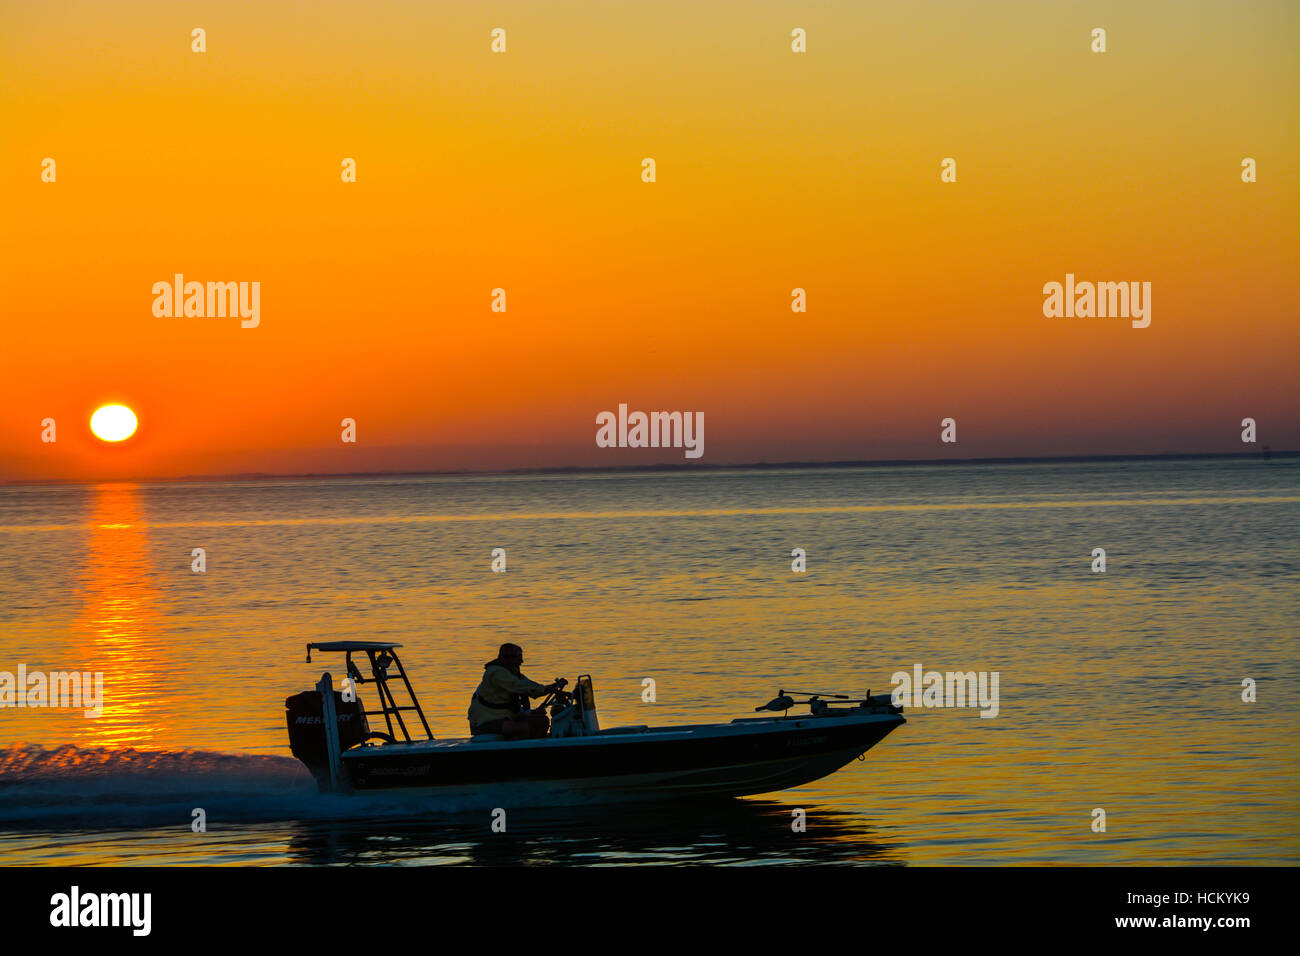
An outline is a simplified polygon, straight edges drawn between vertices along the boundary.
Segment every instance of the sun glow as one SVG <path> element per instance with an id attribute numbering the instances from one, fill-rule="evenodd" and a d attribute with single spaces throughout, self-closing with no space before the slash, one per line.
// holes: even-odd
<path id="1" fill-rule="evenodd" d="M 131 409 L 123 405 L 106 405 L 96 410 L 90 419 L 90 426 L 93 433 L 102 440 L 110 442 L 118 442 L 130 437 L 135 432 L 137 425 L 137 418 Z"/>

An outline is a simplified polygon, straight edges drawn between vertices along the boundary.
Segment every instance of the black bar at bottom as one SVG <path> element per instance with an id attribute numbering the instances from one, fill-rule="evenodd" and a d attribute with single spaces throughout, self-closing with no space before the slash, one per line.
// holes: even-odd
<path id="1" fill-rule="evenodd" d="M 377 930 L 395 946 L 412 934 L 435 948 L 508 918 L 499 928 L 536 942 L 551 936 L 564 945 L 573 931 L 601 928 L 612 946 L 651 936 L 667 947 L 715 939 L 733 951 L 744 944 L 770 951 L 774 944 L 890 946 L 976 946 L 1051 940 L 1132 940 L 1134 946 L 1179 945 L 1198 940 L 1216 947 L 1273 937 L 1291 927 L 1289 900 L 1294 868 L 1149 868 L 671 867 L 640 866 L 590 868 L 330 867 L 228 868 L 7 868 L 0 871 L 0 906 L 7 943 L 26 938 L 144 941 L 130 925 L 113 927 L 53 926 L 61 895 L 70 905 L 73 886 L 83 906 L 89 894 L 149 894 L 149 938 L 167 943 L 222 939 L 248 944 L 321 940 L 374 945 Z"/>

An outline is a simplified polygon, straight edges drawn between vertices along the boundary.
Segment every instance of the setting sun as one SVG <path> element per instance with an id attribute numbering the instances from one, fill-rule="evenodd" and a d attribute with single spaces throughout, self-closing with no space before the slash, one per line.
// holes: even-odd
<path id="1" fill-rule="evenodd" d="M 90 426 L 94 434 L 102 440 L 110 442 L 118 442 L 130 437 L 135 432 L 137 425 L 137 418 L 131 409 L 122 405 L 107 405 L 97 409 L 91 417 Z"/>

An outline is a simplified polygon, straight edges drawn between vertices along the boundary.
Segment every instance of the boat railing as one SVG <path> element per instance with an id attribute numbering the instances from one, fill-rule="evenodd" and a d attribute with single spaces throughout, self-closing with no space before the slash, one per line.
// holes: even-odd
<path id="1" fill-rule="evenodd" d="M 362 642 L 323 642 L 307 644 L 307 662 L 311 663 L 311 650 L 345 653 L 345 664 L 348 677 L 357 688 L 366 683 L 373 683 L 379 700 L 378 709 L 362 709 L 367 717 L 383 717 L 390 742 L 412 743 L 413 739 L 402 713 L 415 712 L 428 740 L 435 739 L 396 649 L 397 644 Z M 394 667 L 410 703 L 399 703 L 390 684 L 389 670 Z M 367 655 L 371 677 L 367 678 L 352 658 L 355 651 Z"/>

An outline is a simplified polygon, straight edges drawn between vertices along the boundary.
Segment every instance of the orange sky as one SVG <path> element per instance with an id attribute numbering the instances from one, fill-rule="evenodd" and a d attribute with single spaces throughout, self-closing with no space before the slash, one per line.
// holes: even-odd
<path id="1" fill-rule="evenodd" d="M 963 4 L 593 3 L 48 3 L 0 5 L 0 317 L 0 481 L 230 473 L 488 468 L 683 461 L 681 452 L 596 448 L 595 414 L 618 407 L 703 411 L 707 422 L 705 462 L 1240 450 L 1240 419 L 1251 416 L 1272 448 L 1299 448 L 1300 254 L 1295 3 Z M 261 325 L 243 330 L 237 319 L 154 317 L 152 286 L 178 272 L 198 281 L 260 281 Z M 1152 282 L 1152 323 L 1042 316 L 1044 282 L 1078 279 Z M 137 436 L 113 448 L 88 434 L 89 413 L 108 400 L 130 404 L 141 420 Z M 939 444 L 939 419 L 958 419 L 958 444 Z M 940 183 L 940 160 L 956 157 L 958 182 Z M 807 289 L 808 314 L 790 312 L 792 288 Z M 340 182 L 342 158 L 357 158 L 358 183 Z M 808 30 L 808 53 L 789 51 L 794 26 Z M 1089 51 L 1094 26 L 1108 29 L 1108 52 Z M 507 28 L 507 53 L 488 50 L 494 26 Z M 357 444 L 339 441 L 343 417 L 358 421 Z M 190 52 L 190 30 L 207 29 L 207 53 Z M 1258 183 L 1240 181 L 1244 156 L 1258 160 Z M 507 289 L 507 313 L 489 311 L 493 288 Z M 57 443 L 40 442 L 44 418 L 58 421 Z M 57 160 L 57 183 L 41 182 L 43 158 Z M 658 182 L 640 180 L 645 156 L 656 158 Z"/>

